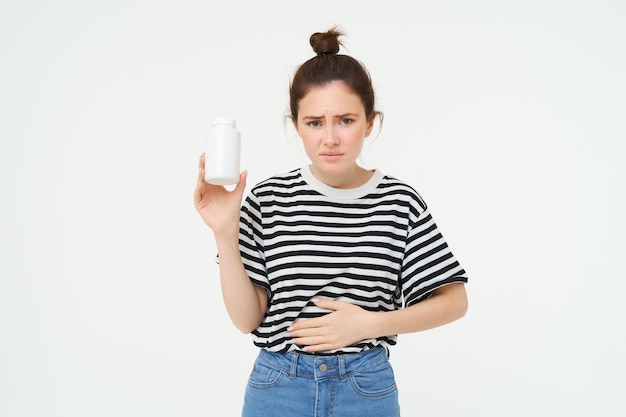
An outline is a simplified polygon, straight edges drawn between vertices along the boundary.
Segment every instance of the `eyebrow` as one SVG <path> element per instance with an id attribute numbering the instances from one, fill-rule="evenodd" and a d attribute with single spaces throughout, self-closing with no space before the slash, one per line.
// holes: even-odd
<path id="1" fill-rule="evenodd" d="M 358 117 L 358 114 L 354 113 L 344 113 L 346 114 L 342 114 L 333 116 L 333 118 L 341 119 L 342 118 L 352 117 L 354 118 Z M 323 116 L 305 116 L 304 115 L 303 120 L 313 120 L 322 119 L 325 117 Z"/>

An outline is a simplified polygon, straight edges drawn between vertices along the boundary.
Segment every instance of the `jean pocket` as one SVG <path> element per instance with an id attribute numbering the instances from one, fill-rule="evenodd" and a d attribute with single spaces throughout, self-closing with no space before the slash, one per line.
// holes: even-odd
<path id="1" fill-rule="evenodd" d="M 386 395 L 397 390 L 394 373 L 390 363 L 386 362 L 375 368 L 371 368 L 366 371 L 353 374 L 350 378 L 350 381 L 355 391 L 360 394 L 367 397 L 374 397 Z"/>
<path id="2" fill-rule="evenodd" d="M 255 364 L 251 373 L 248 381 L 248 385 L 254 388 L 261 389 L 265 389 L 270 388 L 278 384 L 283 379 L 284 373 L 278 370 L 256 363 Z"/>

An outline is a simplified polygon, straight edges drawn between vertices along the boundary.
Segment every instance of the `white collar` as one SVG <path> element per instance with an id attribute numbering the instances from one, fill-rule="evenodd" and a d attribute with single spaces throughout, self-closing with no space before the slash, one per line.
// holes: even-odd
<path id="1" fill-rule="evenodd" d="M 370 179 L 364 184 L 356 188 L 342 189 L 332 187 L 322 182 L 314 176 L 310 169 L 310 165 L 301 168 L 300 171 L 302 177 L 308 184 L 311 188 L 320 193 L 329 197 L 340 199 L 359 199 L 369 194 L 374 191 L 384 177 L 383 173 L 377 169 L 374 172 Z"/>

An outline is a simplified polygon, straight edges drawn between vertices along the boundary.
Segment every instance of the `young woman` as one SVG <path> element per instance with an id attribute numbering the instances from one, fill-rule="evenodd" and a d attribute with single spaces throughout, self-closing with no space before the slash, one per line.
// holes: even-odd
<path id="1" fill-rule="evenodd" d="M 398 334 L 417 332 L 446 324 L 463 316 L 467 310 L 466 273 L 451 252 L 433 220 L 425 202 L 411 186 L 380 171 L 363 169 L 357 162 L 365 138 L 370 135 L 375 119 L 379 117 L 369 74 L 357 60 L 339 53 L 341 33 L 335 29 L 312 35 L 310 42 L 317 55 L 299 66 L 290 86 L 291 119 L 312 164 L 268 179 L 253 187 L 242 206 L 246 172 L 232 191 L 205 183 L 202 158 L 194 197 L 196 209 L 213 232 L 219 255 L 220 278 L 225 306 L 236 328 L 251 335 L 260 351 L 246 388 L 243 417 L 400 416 L 398 398 L 393 372 L 388 361 L 388 348 L 396 343 Z"/>

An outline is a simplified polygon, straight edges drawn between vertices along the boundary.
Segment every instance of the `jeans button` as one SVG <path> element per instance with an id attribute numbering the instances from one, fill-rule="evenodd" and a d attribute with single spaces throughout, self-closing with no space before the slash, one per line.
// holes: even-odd
<path id="1" fill-rule="evenodd" d="M 322 363 L 321 365 L 320 363 L 319 369 L 322 373 L 326 372 L 328 370 L 328 366 L 324 363 Z"/>

